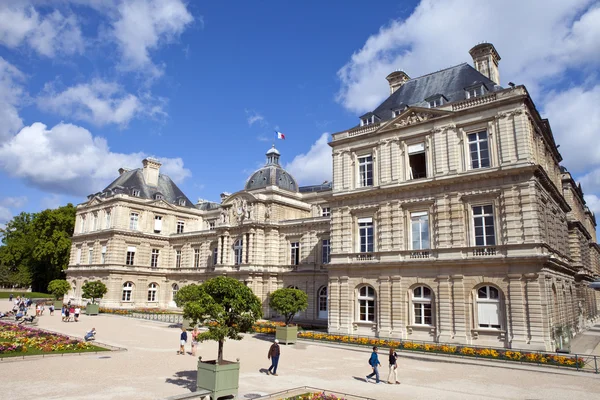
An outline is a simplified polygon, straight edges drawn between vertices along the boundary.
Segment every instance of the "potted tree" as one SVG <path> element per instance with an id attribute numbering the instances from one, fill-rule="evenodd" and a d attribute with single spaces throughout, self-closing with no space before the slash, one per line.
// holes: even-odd
<path id="1" fill-rule="evenodd" d="M 285 318 L 285 326 L 277 327 L 276 330 L 276 337 L 281 343 L 290 344 L 296 343 L 298 329 L 297 325 L 291 325 L 291 323 L 296 314 L 304 310 L 308 307 L 308 297 L 306 293 L 299 289 L 291 288 L 282 288 L 271 293 L 270 297 L 269 306 Z"/>
<path id="2" fill-rule="evenodd" d="M 64 296 L 71 290 L 71 286 L 66 280 L 56 279 L 49 282 L 48 287 L 48 292 L 52 294 L 55 297 L 54 306 L 57 309 L 61 309 L 64 303 Z"/>
<path id="3" fill-rule="evenodd" d="M 82 287 L 82 298 L 92 299 L 92 303 L 86 305 L 86 315 L 98 315 L 99 311 L 99 306 L 95 300 L 100 299 L 107 293 L 107 289 L 106 285 L 102 281 L 96 281 L 86 282 Z"/>
<path id="4" fill-rule="evenodd" d="M 218 342 L 218 355 L 216 360 L 203 361 L 200 356 L 198 363 L 197 388 L 211 391 L 213 400 L 226 395 L 237 395 L 239 384 L 239 362 L 228 361 L 223 359 L 223 347 L 226 339 L 238 340 L 242 339 L 241 333 L 250 332 L 254 324 L 262 315 L 261 302 L 248 287 L 238 280 L 228 277 L 220 276 L 208 280 L 200 285 L 192 284 L 181 288 L 176 295 L 175 301 L 178 307 L 182 307 L 184 318 L 191 320 L 194 325 L 199 323 L 207 327 L 207 331 L 200 333 L 197 337 L 198 341 L 214 340 Z"/>

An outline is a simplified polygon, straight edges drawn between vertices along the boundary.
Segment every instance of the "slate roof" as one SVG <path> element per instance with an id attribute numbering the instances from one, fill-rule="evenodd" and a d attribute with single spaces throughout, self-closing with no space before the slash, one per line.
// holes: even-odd
<path id="1" fill-rule="evenodd" d="M 332 182 L 322 183 L 324 184 L 315 185 L 311 185 L 303 186 L 299 187 L 299 192 L 304 193 L 306 193 L 328 191 L 332 190 Z"/>
<path id="2" fill-rule="evenodd" d="M 446 69 L 408 80 L 372 112 L 383 121 L 393 118 L 393 111 L 409 106 L 429 107 L 428 102 L 424 100 L 436 95 L 443 95 L 450 102 L 460 101 L 465 99 L 465 89 L 478 84 L 484 84 L 489 93 L 503 89 L 467 63 L 463 63 Z"/>
<path id="3" fill-rule="evenodd" d="M 104 196 L 110 196 L 116 194 L 125 194 L 132 195 L 135 188 L 140 191 L 139 198 L 156 200 L 156 194 L 161 194 L 164 201 L 175 205 L 179 205 L 179 199 L 185 199 L 185 207 L 192 208 L 196 207 L 168 176 L 163 174 L 159 174 L 158 184 L 156 187 L 145 184 L 142 168 L 124 172 L 114 181 L 105 188 L 100 194 Z"/>

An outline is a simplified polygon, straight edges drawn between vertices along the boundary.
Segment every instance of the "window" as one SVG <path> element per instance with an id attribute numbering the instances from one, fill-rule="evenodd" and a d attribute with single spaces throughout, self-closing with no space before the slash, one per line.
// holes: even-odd
<path id="1" fill-rule="evenodd" d="M 155 283 L 151 283 L 148 287 L 148 302 L 156 302 L 157 300 L 157 293 L 158 285 Z"/>
<path id="2" fill-rule="evenodd" d="M 485 94 L 485 89 L 483 85 L 473 87 L 466 89 L 466 97 L 467 99 L 481 96 Z"/>
<path id="3" fill-rule="evenodd" d="M 242 238 L 235 240 L 234 247 L 234 265 L 238 265 L 242 264 L 243 256 L 243 240 Z"/>
<path id="4" fill-rule="evenodd" d="M 322 263 L 327 265 L 330 261 L 330 239 L 323 239 L 322 242 Z"/>
<path id="5" fill-rule="evenodd" d="M 181 206 L 185 206 L 186 204 L 186 203 L 185 199 L 180 199 L 179 198 L 178 203 Z"/>
<path id="6" fill-rule="evenodd" d="M 429 235 L 429 231 L 428 212 L 412 212 L 411 215 L 411 234 L 412 250 L 424 250 L 430 248 Z"/>
<path id="7" fill-rule="evenodd" d="M 500 301 L 499 290 L 492 286 L 482 286 L 477 291 L 477 310 L 478 326 L 481 328 L 501 329 L 500 316 Z"/>
<path id="8" fill-rule="evenodd" d="M 300 246 L 299 242 L 292 242 L 291 244 L 290 242 L 291 252 L 291 257 L 290 261 L 292 265 L 297 265 L 299 264 L 300 252 Z"/>
<path id="9" fill-rule="evenodd" d="M 179 234 L 184 233 L 184 228 L 185 224 L 184 221 L 178 221 L 177 224 L 177 229 L 176 233 Z"/>
<path id="10" fill-rule="evenodd" d="M 359 231 L 360 245 L 359 251 L 362 253 L 368 253 L 374 251 L 373 240 L 373 225 L 372 218 L 358 218 Z"/>
<path id="11" fill-rule="evenodd" d="M 132 191 L 132 195 L 135 197 L 139 197 L 140 195 L 140 190 L 136 189 L 133 189 Z"/>
<path id="12" fill-rule="evenodd" d="M 127 249 L 126 261 L 126 265 L 134 265 L 134 261 L 135 257 L 136 247 L 129 246 Z"/>
<path id="13" fill-rule="evenodd" d="M 212 264 L 213 266 L 217 265 L 218 261 L 218 247 L 214 247 L 212 253 Z"/>
<path id="14" fill-rule="evenodd" d="M 106 257 L 107 247 L 108 246 L 104 245 L 101 250 L 101 263 L 104 264 L 106 263 Z"/>
<path id="15" fill-rule="evenodd" d="M 180 250 L 176 250 L 176 261 L 175 266 L 176 268 L 180 268 L 181 266 L 182 251 Z"/>
<path id="16" fill-rule="evenodd" d="M 159 249 L 152 249 L 151 256 L 151 268 L 156 268 L 158 267 L 159 257 L 160 252 Z"/>
<path id="17" fill-rule="evenodd" d="M 408 146 L 409 168 L 409 179 L 418 179 L 427 177 L 427 169 L 425 147 L 425 143 L 417 143 L 419 144 L 410 145 Z"/>
<path id="18" fill-rule="evenodd" d="M 98 217 L 97 213 L 93 213 L 92 216 L 92 231 L 96 231 L 97 229 L 98 221 Z"/>
<path id="19" fill-rule="evenodd" d="M 414 319 L 413 323 L 416 325 L 432 325 L 433 323 L 432 316 L 431 289 L 425 286 L 419 286 L 414 288 L 412 294 L 412 299 L 414 315 Z"/>
<path id="20" fill-rule="evenodd" d="M 431 108 L 433 108 L 441 106 L 444 104 L 444 98 L 441 96 L 431 99 L 428 100 L 429 106 Z"/>
<path id="21" fill-rule="evenodd" d="M 122 301 L 132 301 L 133 282 L 126 282 L 123 284 L 122 297 Z"/>
<path id="22" fill-rule="evenodd" d="M 318 295 L 318 318 L 321 319 L 326 319 L 328 316 L 328 290 L 327 286 L 324 286 L 319 290 Z"/>
<path id="23" fill-rule="evenodd" d="M 323 207 L 322 210 L 322 215 L 323 217 L 327 217 L 331 216 L 331 211 L 330 207 Z"/>
<path id="24" fill-rule="evenodd" d="M 364 286 L 359 289 L 358 297 L 359 315 L 359 321 L 364 322 L 375 322 L 375 293 L 374 289 L 370 286 Z"/>
<path id="25" fill-rule="evenodd" d="M 91 248 L 88 248 L 88 264 L 92 264 L 93 260 L 93 248 L 89 247 Z"/>
<path id="26" fill-rule="evenodd" d="M 369 117 L 361 118 L 361 126 L 369 125 L 374 123 L 375 121 L 375 117 L 376 116 L 372 115 Z"/>
<path id="27" fill-rule="evenodd" d="M 162 229 L 162 216 L 155 216 L 154 221 L 154 233 L 160 233 Z"/>
<path id="28" fill-rule="evenodd" d="M 163 200 L 164 198 L 165 197 L 161 194 L 156 194 L 155 197 L 156 200 Z"/>
<path id="29" fill-rule="evenodd" d="M 371 155 L 367 155 L 369 156 L 358 157 L 359 165 L 359 171 L 360 187 L 365 187 L 373 185 L 373 159 Z"/>
<path id="30" fill-rule="evenodd" d="M 471 158 L 471 166 L 473 169 L 489 167 L 490 165 L 490 161 L 488 143 L 488 136 L 486 131 L 482 131 L 476 133 L 468 134 L 469 151 Z"/>
<path id="31" fill-rule="evenodd" d="M 482 206 L 473 206 L 473 218 L 475 242 L 475 246 L 492 246 L 496 244 L 495 235 L 493 209 L 493 205 L 486 205 Z"/>
<path id="32" fill-rule="evenodd" d="M 81 262 L 81 256 L 82 250 L 81 248 L 77 248 L 76 263 L 78 266 Z"/>
<path id="33" fill-rule="evenodd" d="M 209 230 L 214 230 L 215 228 L 215 221 L 209 221 Z"/>
<path id="34" fill-rule="evenodd" d="M 85 216 L 81 216 L 80 231 L 80 233 L 84 233 L 85 231 L 86 218 Z"/>
<path id="35" fill-rule="evenodd" d="M 130 214 L 130 220 L 129 229 L 132 230 L 137 230 L 138 228 L 139 214 L 134 212 L 133 212 L 131 213 Z"/>
<path id="36" fill-rule="evenodd" d="M 178 293 L 179 288 L 178 284 L 173 284 L 172 287 L 172 301 L 175 301 L 177 293 Z"/>
<path id="37" fill-rule="evenodd" d="M 194 266 L 195 268 L 199 268 L 200 260 L 200 249 L 196 248 L 194 250 Z"/>
<path id="38" fill-rule="evenodd" d="M 393 110 L 392 115 L 393 113 L 393 118 L 395 118 L 399 116 L 402 112 L 402 110 L 398 109 L 397 110 Z"/>
<path id="39" fill-rule="evenodd" d="M 105 218 L 105 228 L 108 229 L 111 227 L 111 213 L 110 211 L 106 211 Z"/>

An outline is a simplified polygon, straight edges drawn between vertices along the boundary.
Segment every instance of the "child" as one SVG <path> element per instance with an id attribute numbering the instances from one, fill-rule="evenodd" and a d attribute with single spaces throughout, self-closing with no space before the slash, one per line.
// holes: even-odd
<path id="1" fill-rule="evenodd" d="M 182 331 L 180 337 L 180 348 L 177 354 L 185 355 L 185 345 L 187 341 L 187 333 L 186 329 L 182 327 Z"/>
<path id="2" fill-rule="evenodd" d="M 79 307 L 76 307 L 74 310 L 74 318 L 75 322 L 78 322 L 79 314 L 80 316 L 80 311 L 81 311 Z"/>
<path id="3" fill-rule="evenodd" d="M 50 316 L 53 316 L 54 310 L 54 305 L 52 304 L 49 306 Z"/>

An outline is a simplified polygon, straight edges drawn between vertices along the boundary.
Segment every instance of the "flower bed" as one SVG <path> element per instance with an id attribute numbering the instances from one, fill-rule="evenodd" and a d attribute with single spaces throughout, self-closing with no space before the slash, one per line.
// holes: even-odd
<path id="1" fill-rule="evenodd" d="M 98 351 L 106 351 L 108 350 L 91 344 L 91 343 L 73 339 L 66 336 L 37 329 L 30 328 L 18 325 L 0 322 L 0 357 L 22 356 L 29 355 L 36 355 L 48 353 L 68 353 Z"/>
<path id="2" fill-rule="evenodd" d="M 252 331 L 256 333 L 271 334 L 275 334 L 277 326 L 285 326 L 285 322 L 269 321 L 257 321 L 253 326 Z"/>
<path id="3" fill-rule="evenodd" d="M 333 335 L 324 333 L 306 332 L 299 332 L 297 337 L 312 340 L 354 344 L 367 346 L 390 347 L 401 350 L 425 352 L 481 358 L 485 358 L 518 362 L 524 362 L 547 365 L 552 365 L 564 367 L 581 368 L 585 367 L 585 361 L 581 358 L 551 354 L 487 348 L 479 348 L 466 346 L 439 344 L 430 344 L 370 338 L 339 335 Z"/>

